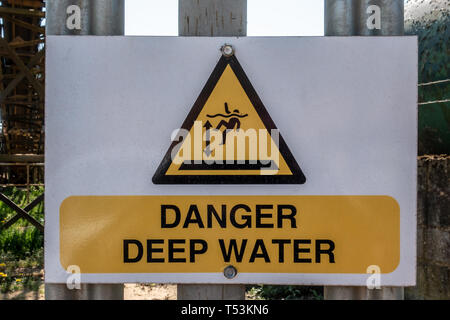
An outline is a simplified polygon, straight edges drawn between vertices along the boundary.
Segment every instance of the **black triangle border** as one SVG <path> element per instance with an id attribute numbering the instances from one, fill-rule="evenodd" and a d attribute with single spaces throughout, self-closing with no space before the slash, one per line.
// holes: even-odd
<path id="1" fill-rule="evenodd" d="M 171 164 L 171 152 L 178 142 L 174 141 L 165 155 L 161 163 L 155 173 L 152 179 L 154 184 L 305 184 L 306 178 L 280 133 L 279 138 L 279 150 L 291 171 L 293 175 L 215 175 L 211 176 L 201 175 L 182 175 L 178 176 L 170 175 L 165 175 Z M 184 122 L 180 128 L 190 131 L 193 125 L 226 68 L 229 64 L 235 74 L 259 116 L 268 130 L 277 129 L 276 126 L 237 59 L 235 55 L 228 57 L 223 55 L 220 59 Z"/>

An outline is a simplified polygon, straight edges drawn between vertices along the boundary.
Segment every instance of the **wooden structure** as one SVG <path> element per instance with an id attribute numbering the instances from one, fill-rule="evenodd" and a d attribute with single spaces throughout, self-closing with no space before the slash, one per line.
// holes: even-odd
<path id="1" fill-rule="evenodd" d="M 0 168 L 0 184 L 4 186 L 14 184 L 37 184 L 43 181 L 43 166 L 28 165 L 36 162 L 43 162 L 44 146 L 44 121 L 45 91 L 44 87 L 45 75 L 45 52 L 44 48 L 45 36 L 44 20 L 45 16 L 45 2 L 41 0 L 8 0 L 0 2 L 0 97 L 1 117 L 0 154 L 2 158 L 2 164 Z M 42 155 L 39 161 L 27 160 L 32 159 L 37 155 Z M 17 161 L 18 154 L 24 159 Z M 27 157 L 22 155 L 33 155 Z"/>

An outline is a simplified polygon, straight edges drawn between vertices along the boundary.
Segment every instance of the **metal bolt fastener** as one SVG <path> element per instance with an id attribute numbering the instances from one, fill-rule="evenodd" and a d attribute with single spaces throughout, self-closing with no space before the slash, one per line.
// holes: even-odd
<path id="1" fill-rule="evenodd" d="M 230 57 L 234 55 L 234 48 L 230 45 L 226 44 L 221 47 L 222 54 L 226 57 Z"/>
<path id="2" fill-rule="evenodd" d="M 233 279 L 237 274 L 237 270 L 234 266 L 230 265 L 231 266 L 227 266 L 224 270 L 224 276 L 228 279 Z"/>

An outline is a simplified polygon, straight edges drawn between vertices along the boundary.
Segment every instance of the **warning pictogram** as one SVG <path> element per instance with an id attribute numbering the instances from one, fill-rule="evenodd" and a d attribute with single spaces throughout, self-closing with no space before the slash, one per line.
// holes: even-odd
<path id="1" fill-rule="evenodd" d="M 223 55 L 219 61 L 198 98 L 180 129 L 174 135 L 172 143 L 162 162 L 153 177 L 153 183 L 158 184 L 303 184 L 306 180 L 303 173 L 238 61 L 235 55 L 227 56 Z"/>

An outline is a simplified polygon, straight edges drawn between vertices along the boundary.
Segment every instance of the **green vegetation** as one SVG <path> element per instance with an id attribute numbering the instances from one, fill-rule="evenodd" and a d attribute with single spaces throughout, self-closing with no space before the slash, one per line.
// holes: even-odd
<path id="1" fill-rule="evenodd" d="M 437 1 L 407 0 L 405 6 L 405 34 L 410 35 L 417 35 L 419 43 L 419 58 L 418 65 L 419 83 L 430 83 L 450 79 L 450 11 L 446 2 L 442 0 Z M 419 155 L 430 154 L 450 154 L 450 102 L 437 102 L 419 106 Z M 443 101 L 450 98 L 450 82 L 446 81 L 419 87 L 419 102 Z"/>
<path id="2" fill-rule="evenodd" d="M 27 221 L 20 218 L 16 223 L 9 228 L 0 231 L 0 293 L 6 293 L 20 290 L 31 291 L 37 291 L 43 280 L 43 275 L 44 255 L 43 245 L 44 235 Z M 22 208 L 37 197 L 44 192 L 43 188 L 32 188 L 28 195 L 26 191 L 13 188 L 5 188 L 1 192 Z M 3 224 L 16 214 L 14 211 L 0 201 L 0 224 Z M 38 221 L 43 224 L 44 220 L 44 206 L 42 202 L 34 208 L 29 214 Z"/>
<path id="3" fill-rule="evenodd" d="M 35 251 L 31 254 L 23 259 L 19 259 L 12 253 L 0 253 L 0 278 L 0 294 L 8 293 L 21 290 L 26 291 L 37 291 L 43 282 L 43 262 L 44 264 L 43 253 L 45 251 L 41 248 Z"/>

